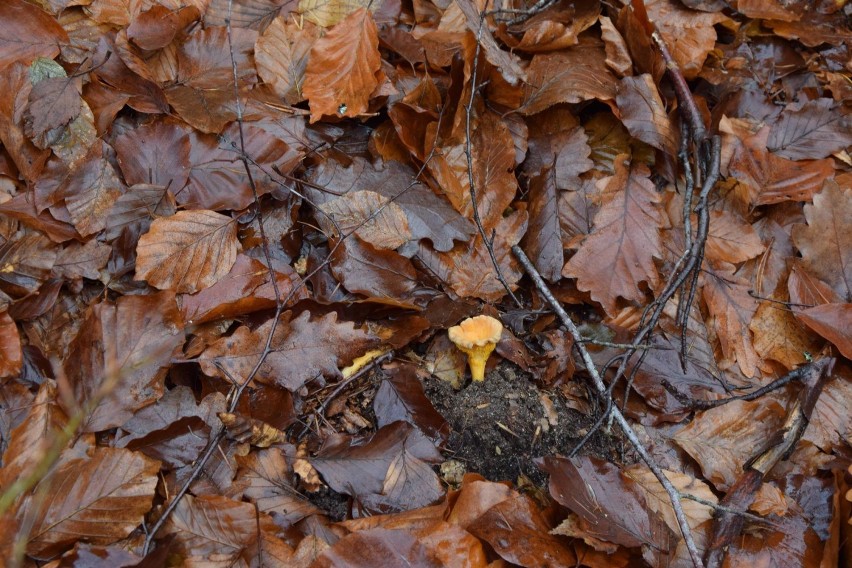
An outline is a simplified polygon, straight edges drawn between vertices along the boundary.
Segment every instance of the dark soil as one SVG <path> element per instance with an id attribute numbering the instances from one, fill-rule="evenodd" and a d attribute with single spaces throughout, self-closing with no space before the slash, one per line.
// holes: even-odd
<path id="1" fill-rule="evenodd" d="M 457 392 L 447 383 L 431 376 L 424 381 L 425 392 L 435 407 L 452 426 L 453 431 L 444 451 L 448 458 L 461 461 L 469 472 L 475 472 L 492 481 L 517 481 L 520 474 L 524 474 L 540 487 L 546 482 L 546 476 L 536 467 L 534 460 L 538 457 L 568 454 L 594 422 L 594 417 L 586 416 L 567 406 L 559 393 L 541 391 L 526 374 L 505 361 L 487 375 L 483 383 L 469 383 Z M 593 455 L 617 462 L 624 461 L 622 440 L 599 430 L 584 447 L 580 453 Z M 541 401 L 542 392 L 551 399 L 556 416 L 555 426 L 548 421 L 548 413 Z"/>

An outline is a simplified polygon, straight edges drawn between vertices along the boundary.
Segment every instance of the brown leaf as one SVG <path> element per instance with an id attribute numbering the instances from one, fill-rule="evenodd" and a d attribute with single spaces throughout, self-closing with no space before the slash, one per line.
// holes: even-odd
<path id="1" fill-rule="evenodd" d="M 561 272 L 564 261 L 559 215 L 558 196 L 554 171 L 546 168 L 542 173 L 531 180 L 529 187 L 529 227 L 523 241 L 523 248 L 532 261 L 539 272 L 544 278 L 552 282 L 557 282 L 561 277 Z"/>
<path id="2" fill-rule="evenodd" d="M 259 76 L 266 84 L 270 85 L 276 94 L 289 104 L 295 104 L 304 100 L 302 90 L 310 51 L 320 34 L 320 29 L 310 24 L 301 26 L 279 15 L 266 29 L 258 39 L 255 46 L 255 57 Z"/>
<path id="3" fill-rule="evenodd" d="M 852 384 L 849 365 L 842 363 L 835 368 L 834 376 L 830 378 L 823 388 L 812 412 L 807 429 L 803 435 L 802 439 L 811 442 L 827 454 L 831 454 L 843 445 L 852 432 L 852 407 L 848 404 L 852 397 Z"/>
<path id="4" fill-rule="evenodd" d="M 676 156 L 678 144 L 677 133 L 666 112 L 663 101 L 650 74 L 645 73 L 637 77 L 625 77 L 619 83 L 616 101 L 624 125 L 634 137 L 660 150 L 670 156 Z"/>
<path id="5" fill-rule="evenodd" d="M 333 219 L 341 232 L 342 236 L 354 231 L 363 240 L 380 249 L 396 249 L 409 241 L 412 237 L 405 214 L 401 207 L 375 191 L 364 190 L 362 191 L 351 191 L 340 197 L 322 204 L 319 208 Z"/>
<path id="6" fill-rule="evenodd" d="M 507 293 L 495 274 L 495 267 L 480 235 L 476 235 L 470 244 L 459 244 L 447 253 L 434 251 L 429 245 L 421 244 L 417 254 L 419 259 L 458 295 L 464 297 L 474 297 L 489 301 L 497 301 Z M 499 268 L 508 285 L 512 288 L 516 287 L 522 275 L 521 268 L 510 248 L 519 242 L 526 230 L 528 215 L 522 211 L 515 211 L 497 224 L 493 247 Z"/>
<path id="7" fill-rule="evenodd" d="M 15 63 L 0 71 L 0 140 L 20 173 L 26 180 L 33 182 L 41 172 L 51 152 L 47 149 L 43 150 L 36 147 L 25 134 L 23 113 L 32 87 L 28 67 L 20 63 Z M 8 9 L 9 4 L 4 3 L 0 9 Z M 23 3 L 31 9 L 35 9 L 29 4 Z"/>
<path id="8" fill-rule="evenodd" d="M 235 566 L 243 555 L 251 558 L 258 554 L 258 541 L 264 538 L 264 533 L 275 531 L 271 520 L 267 515 L 258 512 L 254 504 L 235 501 L 219 495 L 208 495 L 196 497 L 188 494 L 181 499 L 164 528 L 167 533 L 175 535 L 174 545 L 179 552 L 190 564 L 199 565 L 209 564 L 213 562 Z"/>
<path id="9" fill-rule="evenodd" d="M 826 179 L 830 179 L 834 174 L 834 167 L 831 160 L 805 161 L 794 162 L 768 152 L 766 148 L 766 142 L 769 131 L 769 127 L 764 127 L 756 134 L 741 141 L 737 140 L 728 168 L 731 175 L 751 188 L 751 203 L 756 206 L 789 201 L 810 201 L 815 193 L 819 191 Z"/>
<path id="10" fill-rule="evenodd" d="M 449 251 L 453 246 L 453 240 L 466 241 L 475 231 L 473 224 L 454 210 L 446 200 L 438 196 L 429 187 L 417 182 L 414 170 L 397 162 L 373 165 L 361 158 L 355 158 L 350 167 L 344 167 L 337 161 L 329 160 L 308 171 L 308 180 L 325 190 L 321 191 L 309 187 L 305 190 L 314 203 L 320 204 L 352 191 L 368 190 L 378 193 L 399 206 L 404 210 L 413 242 L 429 238 L 436 250 Z"/>
<path id="11" fill-rule="evenodd" d="M 210 287 L 192 295 L 183 295 L 180 300 L 181 308 L 187 323 L 196 325 L 221 319 L 231 319 L 266 309 L 275 308 L 275 293 L 270 281 L 269 270 L 264 262 L 239 253 L 229 273 Z M 308 294 L 302 285 L 301 279 L 289 265 L 273 261 L 274 273 L 280 296 L 282 300 L 293 294 L 286 306 L 307 298 Z"/>
<path id="12" fill-rule="evenodd" d="M 69 41 L 68 35 L 55 19 L 38 7 L 23 0 L 9 0 L 0 3 L 0 71 L 18 60 L 28 65 L 36 57 L 54 58 L 60 53 L 60 45 Z"/>
<path id="13" fill-rule="evenodd" d="M 471 134 L 470 146 L 478 212 L 483 226 L 489 232 L 503 218 L 503 214 L 515 196 L 517 189 L 517 181 L 513 173 L 515 153 L 513 138 L 507 124 L 496 116 L 489 113 L 482 118 Z M 463 142 L 442 148 L 429 163 L 428 167 L 443 192 L 457 211 L 469 219 L 473 220 L 473 209 L 471 202 L 469 169 L 466 153 L 467 145 Z"/>
<path id="14" fill-rule="evenodd" d="M 456 4 L 464 15 L 468 28 L 477 38 L 485 54 L 486 59 L 498 70 L 509 84 L 514 85 L 527 80 L 526 73 L 520 64 L 517 56 L 500 49 L 492 34 L 487 22 L 481 21 L 480 8 L 471 0 L 458 0 Z"/>
<path id="15" fill-rule="evenodd" d="M 109 240 L 116 239 L 124 229 L 140 234 L 148 231 L 152 220 L 161 217 L 172 217 L 176 211 L 175 199 L 172 193 L 163 186 L 143 184 L 135 184 L 127 189 L 115 202 L 112 208 L 106 216 L 106 222 L 104 237 Z"/>
<path id="16" fill-rule="evenodd" d="M 48 498 L 36 502 L 42 504 L 26 512 L 33 516 L 27 520 L 33 523 L 26 552 L 35 557 L 47 559 L 62 551 L 78 540 L 99 544 L 109 544 L 126 537 L 137 528 L 151 507 L 157 483 L 158 463 L 138 453 L 123 449 L 98 447 L 90 457 L 72 459 L 66 462 L 52 475 Z"/>
<path id="17" fill-rule="evenodd" d="M 795 225 L 792 230 L 793 240 L 803 257 L 805 266 L 813 275 L 829 284 L 841 299 L 848 302 L 852 300 L 852 233 L 847 225 L 852 215 L 852 189 L 840 187 L 833 183 L 827 183 L 819 194 L 814 195 L 812 204 L 805 205 L 804 210 L 808 225 Z"/>
<path id="18" fill-rule="evenodd" d="M 785 415 L 784 407 L 770 397 L 750 402 L 736 400 L 722 406 L 699 413 L 689 424 L 674 435 L 673 440 L 700 464 L 704 475 L 720 492 L 729 489 L 743 472 L 743 464 L 759 452 L 778 430 Z"/>
<path id="19" fill-rule="evenodd" d="M 664 215 L 660 206 L 661 200 L 653 184 L 648 178 L 650 173 L 645 165 L 636 164 L 628 169 L 623 158 L 616 160 L 616 174 L 607 181 L 602 195 L 604 202 L 595 216 L 593 232 L 584 240 L 578 251 L 563 267 L 562 276 L 577 278 L 577 285 L 580 290 L 590 291 L 592 299 L 602 304 L 607 313 L 615 314 L 617 310 L 616 304 L 618 296 L 641 304 L 647 299 L 639 284 L 645 281 L 653 290 L 659 282 L 659 276 L 653 258 L 662 258 L 660 230 L 664 223 Z"/>
<path id="20" fill-rule="evenodd" d="M 65 247 L 58 256 L 53 268 L 53 274 L 58 278 L 63 278 L 72 280 L 82 278 L 96 280 L 100 279 L 100 271 L 105 268 L 111 252 L 111 247 L 94 238 L 84 243 L 72 242 L 69 246 Z"/>
<path id="21" fill-rule="evenodd" d="M 287 457 L 280 448 L 275 447 L 251 453 L 247 456 L 237 456 L 236 459 L 240 467 L 234 484 L 241 489 L 245 498 L 257 505 L 258 510 L 271 515 L 274 519 L 282 521 L 285 526 L 289 526 L 310 515 L 319 513 L 319 509 L 301 495 L 293 484 Z"/>
<path id="22" fill-rule="evenodd" d="M 303 93 L 310 103 L 312 124 L 324 116 L 356 117 L 366 112 L 371 95 L 378 85 L 377 74 L 380 68 L 380 60 L 377 29 L 370 12 L 362 7 L 348 16 L 313 45 L 306 69 Z"/>
<path id="23" fill-rule="evenodd" d="M 722 12 L 711 13 L 695 11 L 684 7 L 677 3 L 666 0 L 646 0 L 648 16 L 664 39 L 680 69 L 687 79 L 694 78 L 700 70 L 709 52 L 714 49 L 717 37 L 715 25 L 728 19 Z"/>
<path id="24" fill-rule="evenodd" d="M 531 177 L 538 175 L 546 168 L 552 167 L 557 189 L 575 190 L 582 184 L 578 176 L 594 167 L 594 162 L 588 158 L 591 152 L 586 133 L 572 113 L 562 107 L 554 107 L 529 118 L 529 150 L 523 165 L 524 172 Z"/>
<path id="25" fill-rule="evenodd" d="M 822 98 L 814 100 L 789 104 L 772 125 L 766 147 L 781 156 L 793 160 L 801 160 L 825 158 L 851 145 L 852 141 L 852 117 L 841 107 L 837 107 L 832 99 Z"/>
<path id="26" fill-rule="evenodd" d="M 760 255 L 765 249 L 760 237 L 752 226 L 733 212 L 715 210 L 710 212 L 710 223 L 705 255 L 709 259 L 734 264 L 738 264 Z"/>
<path id="27" fill-rule="evenodd" d="M 419 281 L 419 276 L 411 261 L 394 251 L 377 249 L 355 236 L 342 241 L 332 257 L 332 271 L 335 277 L 349 292 L 363 296 L 369 301 L 401 307 L 418 309 L 424 303 L 419 301 L 418 291 L 423 292 L 423 301 L 429 298 L 428 292 Z"/>
<path id="28" fill-rule="evenodd" d="M 628 49 L 624 39 L 613 23 L 611 19 L 601 15 L 599 19 L 601 26 L 602 39 L 605 43 L 606 57 L 606 64 L 610 68 L 620 77 L 628 75 L 632 69 L 632 60 Z"/>
<path id="29" fill-rule="evenodd" d="M 449 436 L 449 424 L 435 409 L 431 402 L 424 392 L 423 387 L 416 375 L 416 370 L 411 364 L 404 364 L 384 371 L 390 375 L 381 383 L 373 401 L 373 408 L 379 428 L 397 421 L 405 421 L 417 427 L 437 445 L 443 444 Z"/>
<path id="30" fill-rule="evenodd" d="M 413 426 L 399 420 L 382 428 L 367 442 L 361 445 L 354 445 L 343 437 L 331 438 L 310 462 L 320 473 L 331 488 L 338 492 L 351 495 L 359 499 L 368 510 L 385 512 L 407 510 L 432 504 L 444 494 L 436 474 L 428 464 L 440 462 L 442 458 L 432 442 Z"/>
<path id="31" fill-rule="evenodd" d="M 190 5 L 184 6 L 179 9 L 171 9 L 163 5 L 155 5 L 135 16 L 127 29 L 127 37 L 142 49 L 151 51 L 165 48 L 175 39 L 176 35 L 194 21 L 198 19 L 200 14 L 197 7 Z"/>
<path id="32" fill-rule="evenodd" d="M 190 149 L 189 129 L 175 120 L 166 119 L 147 123 L 133 129 L 124 130 L 116 136 L 112 144 L 116 152 L 117 160 L 125 180 L 129 185 L 138 184 L 149 184 L 168 188 L 173 194 L 182 190 L 188 178 Z"/>
<path id="33" fill-rule="evenodd" d="M 235 220 L 212 211 L 198 210 L 194 211 L 181 211 L 170 217 L 165 217 L 154 220 L 149 231 L 140 238 L 137 250 L 136 278 L 147 281 L 152 285 L 161 289 L 171 289 L 179 293 L 193 293 L 211 286 L 228 273 L 235 262 L 239 246 L 236 236 L 237 230 Z"/>
<path id="34" fill-rule="evenodd" d="M 634 480 L 622 474 L 617 466 L 596 458 L 582 457 L 572 458 L 546 457 L 538 461 L 539 467 L 549 474 L 549 493 L 559 503 L 574 512 L 581 519 L 580 526 L 582 533 L 575 536 L 587 536 L 628 547 L 639 546 L 643 544 L 668 548 L 669 532 L 665 522 L 647 506 L 645 493 Z"/>
<path id="35" fill-rule="evenodd" d="M 105 302 L 93 306 L 87 318 L 70 347 L 71 355 L 64 361 L 65 373 L 73 387 L 78 404 L 99 403 L 91 409 L 84 426 L 85 431 L 96 432 L 122 425 L 132 416 L 133 412 L 156 401 L 163 394 L 165 373 L 162 368 L 168 363 L 176 347 L 183 343 L 183 321 L 178 310 L 173 293 L 167 291 L 144 296 L 123 296 L 114 304 Z"/>
<path id="36" fill-rule="evenodd" d="M 241 89 L 256 82 L 257 78 L 252 56 L 257 35 L 253 30 L 235 27 L 230 30 L 231 44 L 228 31 L 225 27 L 210 27 L 197 30 L 177 49 L 177 82 L 166 90 L 167 99 L 181 117 L 191 125 L 205 133 L 218 134 L 228 121 L 235 120 L 233 74 L 231 55 L 233 51 L 237 70 L 237 79 Z"/>
<path id="37" fill-rule="evenodd" d="M 190 169 L 186 186 L 182 191 L 174 190 L 178 202 L 187 208 L 218 210 L 230 209 L 239 210 L 247 208 L 254 200 L 254 195 L 243 163 L 240 158 L 240 126 L 232 123 L 219 137 L 192 131 L 190 135 L 191 148 L 189 157 Z M 271 166 L 275 165 L 283 172 L 288 172 L 300 159 L 302 154 L 277 137 L 276 131 L 251 124 L 246 124 L 242 126 L 246 155 L 251 159 L 249 167 L 258 195 L 263 195 L 278 187 L 278 182 L 271 179 Z"/>
<path id="38" fill-rule="evenodd" d="M 38 234 L 30 233 L 20 238 L 6 242 L 0 249 L 0 289 L 14 297 L 24 296 L 37 290 L 45 280 L 49 277 L 57 256 L 57 248 L 46 238 Z"/>
<path id="39" fill-rule="evenodd" d="M 84 162 L 71 172 L 59 190 L 65 199 L 65 203 L 75 228 L 81 236 L 86 237 L 99 232 L 105 228 L 107 220 L 107 213 L 125 190 L 124 184 L 119 179 L 112 165 L 105 155 L 105 145 L 96 144 L 89 153 Z"/>
<path id="40" fill-rule="evenodd" d="M 21 372 L 23 361 L 20 336 L 16 325 L 9 315 L 8 310 L 3 310 L 0 314 L 0 378 L 4 378 L 17 376 Z"/>
<path id="41" fill-rule="evenodd" d="M 842 304 L 825 304 L 796 312 L 796 317 L 820 335 L 830 341 L 840 352 L 845 357 L 852 359 L 852 304 L 846 303 Z"/>
<path id="42" fill-rule="evenodd" d="M 665 489 L 651 470 L 645 464 L 637 464 L 624 469 L 624 475 L 635 481 L 644 493 L 646 502 L 650 510 L 660 516 L 666 523 L 673 534 L 679 534 L 680 530 L 670 498 Z M 691 495 L 702 499 L 707 502 L 718 503 L 718 498 L 709 486 L 704 482 L 684 473 L 666 470 L 662 470 L 664 474 L 681 495 Z M 681 499 L 681 504 L 687 523 L 692 530 L 696 530 L 704 523 L 713 518 L 713 509 L 708 505 L 689 499 Z"/>
<path id="43" fill-rule="evenodd" d="M 730 270 L 710 272 L 703 288 L 703 296 L 711 317 L 709 321 L 719 338 L 724 359 L 720 364 L 724 367 L 731 364 L 736 360 L 742 373 L 749 378 L 755 376 L 759 358 L 754 348 L 749 324 L 757 309 L 757 301 L 748 293 L 750 289 L 748 282 L 734 276 Z"/>
<path id="44" fill-rule="evenodd" d="M 188 387 L 180 386 L 169 391 L 154 404 L 145 407 L 135 413 L 131 419 L 123 424 L 115 440 L 116 447 L 126 447 L 133 450 L 138 450 L 153 458 L 160 460 L 168 467 L 175 469 L 188 465 L 195 461 L 207 443 L 209 434 L 216 428 L 222 427 L 217 414 L 226 410 L 227 403 L 223 394 L 217 392 L 207 396 L 198 404 L 193 393 Z"/>
<path id="45" fill-rule="evenodd" d="M 25 132 L 37 147 L 44 148 L 55 144 L 63 129 L 73 120 L 78 117 L 82 109 L 81 88 L 80 79 L 61 76 L 42 79 L 35 84 L 29 94 L 29 103 L 25 112 Z"/>
<path id="46" fill-rule="evenodd" d="M 487 542 L 504 561 L 521 566 L 573 566 L 579 563 L 571 549 L 565 546 L 562 540 L 550 533 L 550 527 L 528 496 L 515 493 L 491 508 L 465 528 L 472 534 Z"/>
<path id="47" fill-rule="evenodd" d="M 370 334 L 356 327 L 350 322 L 338 322 L 334 311 L 312 322 L 307 310 L 291 321 L 291 312 L 283 314 L 272 339 L 271 350 L 257 376 L 261 381 L 275 383 L 293 392 L 320 375 L 334 377 L 339 376 L 339 370 L 377 345 L 378 341 Z M 253 331 L 244 326 L 239 328 L 231 336 L 222 338 L 208 348 L 199 359 L 204 372 L 214 377 L 222 374 L 213 363 L 217 361 L 234 376 L 245 379 L 257 362 L 265 344 L 272 324 L 271 319 Z"/>
<path id="48" fill-rule="evenodd" d="M 323 551 L 310 566 L 317 568 L 366 568 L 391 565 L 408 566 L 417 566 L 425 568 L 435 568 L 446 565 L 435 560 L 429 550 L 416 535 L 406 531 L 381 528 L 374 528 L 350 534 L 341 539 L 332 547 Z"/>
<path id="49" fill-rule="evenodd" d="M 805 362 L 806 353 L 815 353 L 822 343 L 798 321 L 792 312 L 780 306 L 776 302 L 765 301 L 760 304 L 748 327 L 753 332 L 755 352 L 762 358 L 777 361 L 790 370 Z"/>
<path id="50" fill-rule="evenodd" d="M 67 417 L 56 402 L 56 387 L 53 381 L 45 381 L 40 387 L 24 419 L 9 434 L 3 456 L 3 468 L 0 468 L 0 481 L 3 487 L 10 487 L 16 480 L 32 471 L 40 462 L 54 441 L 54 436 L 58 436 L 67 423 Z M 7 385 L 3 390 L 10 389 Z"/>
<path id="51" fill-rule="evenodd" d="M 524 101 L 519 111 L 525 115 L 532 115 L 558 103 L 576 103 L 587 100 L 594 99 L 605 101 L 616 99 L 616 79 L 605 62 L 606 56 L 602 44 L 586 42 L 559 52 L 534 55 L 527 71 L 529 77 L 524 90 Z"/>

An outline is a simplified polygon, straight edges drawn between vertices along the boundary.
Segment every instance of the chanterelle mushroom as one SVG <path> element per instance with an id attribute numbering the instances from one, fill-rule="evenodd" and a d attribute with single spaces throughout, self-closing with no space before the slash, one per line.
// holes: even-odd
<path id="1" fill-rule="evenodd" d="M 463 320 L 459 325 L 448 328 L 449 338 L 459 349 L 467 354 L 473 381 L 483 381 L 487 359 L 494 349 L 502 334 L 503 326 L 500 321 L 490 316 L 481 315 Z"/>

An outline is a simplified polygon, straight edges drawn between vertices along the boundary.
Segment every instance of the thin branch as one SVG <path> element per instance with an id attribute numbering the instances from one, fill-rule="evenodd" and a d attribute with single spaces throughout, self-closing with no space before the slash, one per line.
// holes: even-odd
<path id="1" fill-rule="evenodd" d="M 631 445 L 654 474 L 668 494 L 683 537 L 691 558 L 696 568 L 703 568 L 703 562 L 693 539 L 690 528 L 681 504 L 679 492 L 671 483 L 665 475 L 662 470 L 643 445 L 622 413 L 616 406 L 612 405 L 610 412 L 624 433 Z M 517 258 L 533 281 L 537 289 L 550 305 L 562 323 L 569 330 L 576 343 L 581 337 L 580 332 L 570 317 L 555 297 L 522 249 L 518 245 L 513 245 L 512 250 Z M 608 389 L 602 380 L 592 359 L 584 344 L 577 342 L 577 347 L 594 386 L 600 396 L 605 397 Z"/>
<path id="2" fill-rule="evenodd" d="M 482 33 L 485 18 L 485 14 L 481 11 L 477 37 L 477 41 L 470 81 L 471 89 L 469 100 L 465 106 L 465 152 L 467 164 L 470 197 L 474 220 L 480 235 L 491 259 L 497 278 L 508 294 L 520 309 L 524 306 L 512 291 L 501 270 L 493 249 L 494 231 L 490 239 L 486 233 L 481 220 L 476 199 L 477 193 L 473 170 L 472 144 L 471 137 L 471 119 L 473 106 L 477 89 L 476 85 Z"/>

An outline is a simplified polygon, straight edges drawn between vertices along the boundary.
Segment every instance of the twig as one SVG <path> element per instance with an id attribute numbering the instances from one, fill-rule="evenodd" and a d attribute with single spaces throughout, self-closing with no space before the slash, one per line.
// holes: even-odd
<path id="1" fill-rule="evenodd" d="M 690 528 L 681 504 L 678 490 L 674 487 L 640 441 L 621 411 L 613 404 L 610 412 L 624 433 L 631 445 L 654 474 L 666 491 L 669 497 L 683 537 L 691 558 L 696 568 L 703 568 L 703 562 L 693 539 Z M 522 249 L 514 244 L 512 251 L 533 281 L 536 287 L 577 342 L 581 335 L 575 324 L 559 303 Z M 587 349 L 583 343 L 577 343 L 577 347 L 594 386 L 600 396 L 605 397 L 608 389 L 603 382 Z"/>
<path id="2" fill-rule="evenodd" d="M 477 88 L 476 82 L 477 78 L 479 57 L 481 49 L 481 39 L 485 16 L 483 11 L 480 16 L 476 47 L 470 81 L 471 89 L 470 96 L 465 107 L 465 152 L 467 163 L 470 198 L 475 223 L 492 262 L 497 278 L 508 294 L 520 309 L 524 306 L 512 291 L 501 270 L 493 249 L 494 231 L 490 239 L 486 233 L 481 220 L 476 199 L 477 194 L 473 170 L 471 131 L 471 116 Z"/>
<path id="3" fill-rule="evenodd" d="M 347 386 L 370 371 L 379 364 L 393 357 L 393 352 L 391 351 L 383 354 L 371 361 L 361 369 L 348 378 L 341 381 L 336 387 L 323 401 L 313 413 L 323 417 L 328 406 Z M 296 437 L 300 440 L 306 435 L 308 430 L 307 421 L 304 421 L 305 426 Z"/>

